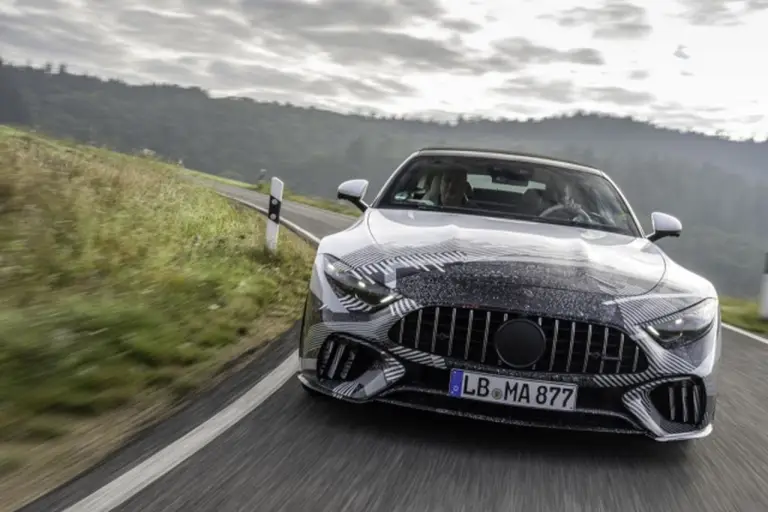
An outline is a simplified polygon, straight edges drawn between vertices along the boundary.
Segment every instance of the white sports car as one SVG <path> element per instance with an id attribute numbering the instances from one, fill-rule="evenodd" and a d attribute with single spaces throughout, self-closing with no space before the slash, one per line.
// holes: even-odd
<path id="1" fill-rule="evenodd" d="M 653 231 L 646 235 L 621 191 L 603 171 L 587 166 L 546 157 L 486 150 L 435 148 L 416 151 L 398 167 L 369 206 L 363 200 L 369 182 L 355 179 L 340 184 L 337 196 L 358 206 L 364 213 L 350 228 L 321 239 L 313 269 L 299 342 L 300 380 L 306 390 L 357 403 L 375 401 L 510 424 L 643 434 L 660 441 L 702 438 L 711 432 L 716 400 L 716 373 L 721 347 L 721 320 L 717 292 L 710 282 L 678 265 L 654 243 L 663 237 L 679 237 L 682 227 L 677 218 L 658 212 L 652 214 Z"/>

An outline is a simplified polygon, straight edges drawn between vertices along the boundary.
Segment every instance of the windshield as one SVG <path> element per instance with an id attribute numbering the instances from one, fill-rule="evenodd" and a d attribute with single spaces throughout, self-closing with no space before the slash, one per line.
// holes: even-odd
<path id="1" fill-rule="evenodd" d="M 421 156 L 412 160 L 383 193 L 377 205 L 381 208 L 413 208 L 516 218 L 547 223 L 572 225 L 638 236 L 639 232 L 628 208 L 610 181 L 597 174 L 553 166 L 479 157 L 455 156 Z"/>

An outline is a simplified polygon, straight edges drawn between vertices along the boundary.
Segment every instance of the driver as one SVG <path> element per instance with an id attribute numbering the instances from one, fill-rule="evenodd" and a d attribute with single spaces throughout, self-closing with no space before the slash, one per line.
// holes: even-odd
<path id="1" fill-rule="evenodd" d="M 460 167 L 451 167 L 444 172 L 440 184 L 440 204 L 446 206 L 462 206 L 467 203 L 465 195 L 468 185 L 466 170 Z"/>

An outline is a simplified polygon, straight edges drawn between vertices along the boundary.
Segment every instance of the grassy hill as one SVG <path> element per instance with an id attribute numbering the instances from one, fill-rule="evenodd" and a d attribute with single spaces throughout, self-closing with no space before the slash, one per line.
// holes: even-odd
<path id="1" fill-rule="evenodd" d="M 299 317 L 314 250 L 284 230 L 278 257 L 264 251 L 264 217 L 236 206 L 204 186 L 181 179 L 177 167 L 156 161 L 58 141 L 0 126 L 0 401 L 0 510 L 7 510 L 89 465 L 134 432 L 139 425 L 163 415 L 204 383 L 209 383 L 226 362 L 253 349 L 289 327 Z"/>

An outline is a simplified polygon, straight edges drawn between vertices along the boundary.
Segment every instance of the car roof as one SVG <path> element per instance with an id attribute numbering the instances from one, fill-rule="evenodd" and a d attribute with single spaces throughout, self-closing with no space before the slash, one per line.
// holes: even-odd
<path id="1" fill-rule="evenodd" d="M 523 162 L 560 167 L 593 174 L 604 175 L 603 171 L 577 162 L 552 157 L 544 155 L 522 152 L 515 152 L 503 150 L 466 147 L 425 147 L 418 150 L 416 153 L 424 156 L 473 156 Z"/>

